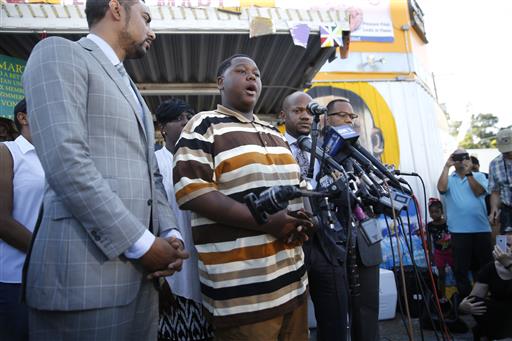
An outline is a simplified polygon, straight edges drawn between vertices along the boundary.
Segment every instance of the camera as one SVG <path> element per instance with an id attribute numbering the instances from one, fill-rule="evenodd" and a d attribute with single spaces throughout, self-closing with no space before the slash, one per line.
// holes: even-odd
<path id="1" fill-rule="evenodd" d="M 253 193 L 250 193 L 245 196 L 244 200 L 252 215 L 254 217 L 258 224 L 263 224 L 267 222 L 269 216 L 287 208 L 289 200 L 299 197 L 302 195 L 301 191 L 297 188 L 293 186 L 275 186 L 261 192 L 259 196 Z"/>
<path id="2" fill-rule="evenodd" d="M 453 161 L 460 161 L 469 160 L 469 154 L 467 153 L 460 153 L 458 154 L 452 154 L 452 157 L 451 157 Z"/>

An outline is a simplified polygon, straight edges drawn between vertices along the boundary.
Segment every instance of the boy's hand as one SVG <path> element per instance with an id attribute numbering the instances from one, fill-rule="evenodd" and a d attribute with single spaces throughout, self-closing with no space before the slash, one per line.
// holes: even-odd
<path id="1" fill-rule="evenodd" d="M 287 244 L 301 245 L 308 240 L 316 228 L 311 215 L 303 210 L 300 210 L 292 212 L 288 212 L 289 215 L 298 219 L 307 220 L 311 222 L 311 227 L 300 225 L 302 226 L 298 226 L 296 230 L 291 232 L 291 233 L 286 240 Z"/>
<path id="2" fill-rule="evenodd" d="M 277 238 L 287 241 L 293 233 L 293 236 L 289 243 L 295 241 L 300 243 L 303 239 L 307 240 L 307 236 L 304 232 L 314 227 L 311 221 L 304 212 L 300 213 L 295 213 L 297 212 L 290 213 L 284 210 L 270 216 L 268 221 L 264 226 L 267 232 Z"/>

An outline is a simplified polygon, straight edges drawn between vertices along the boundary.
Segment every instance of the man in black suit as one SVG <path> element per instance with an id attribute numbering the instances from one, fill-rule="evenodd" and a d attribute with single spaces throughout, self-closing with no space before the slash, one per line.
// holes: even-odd
<path id="1" fill-rule="evenodd" d="M 308 275 L 310 294 L 314 305 L 315 315 L 317 322 L 317 340 L 347 340 L 347 322 L 348 300 L 346 280 L 344 233 L 339 223 L 336 228 L 332 229 L 327 226 L 320 226 L 310 240 L 304 244 L 305 259 Z M 286 129 L 285 137 L 295 158 L 301 169 L 301 174 L 304 180 L 309 164 L 310 154 L 300 150 L 296 140 L 301 136 L 308 136 L 311 130 L 312 116 L 305 108 L 313 100 L 308 94 L 301 92 L 296 92 L 285 98 L 280 115 L 284 121 Z M 318 164 L 315 168 L 315 173 L 318 173 Z"/>
<path id="2" fill-rule="evenodd" d="M 350 310 L 351 314 L 351 339 L 358 341 L 373 341 L 379 339 L 378 334 L 379 291 L 379 265 L 382 259 L 380 243 L 369 246 L 359 231 L 356 243 L 357 262 L 360 287 L 358 296 L 351 298 Z M 354 113 L 352 106 L 347 98 L 338 98 L 331 101 L 327 106 L 328 111 L 327 118 L 329 125 L 335 127 L 341 125 L 353 125 L 353 120 L 357 119 L 358 115 Z"/>

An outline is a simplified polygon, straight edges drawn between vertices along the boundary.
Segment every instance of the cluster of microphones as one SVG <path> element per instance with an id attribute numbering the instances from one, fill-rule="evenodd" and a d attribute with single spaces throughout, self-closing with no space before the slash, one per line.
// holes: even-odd
<path id="1" fill-rule="evenodd" d="M 245 200 L 255 218 L 259 223 L 264 223 L 269 215 L 286 208 L 288 201 L 299 196 L 310 197 L 328 196 L 353 208 L 358 205 L 369 205 L 380 208 L 381 213 L 391 215 L 407 208 L 413 192 L 404 186 L 405 180 L 397 177 L 368 151 L 357 142 L 359 135 L 349 124 L 335 127 L 330 126 L 326 129 L 322 146 L 317 146 L 317 141 L 312 140 L 310 136 L 301 136 L 296 140 L 300 149 L 312 154 L 312 159 L 316 159 L 322 167 L 317 179 L 319 184 L 315 190 L 302 190 L 293 186 L 275 186 L 263 192 L 258 196 L 252 194 L 246 196 Z M 327 112 L 326 108 L 312 101 L 307 108 L 312 115 L 321 115 Z"/>

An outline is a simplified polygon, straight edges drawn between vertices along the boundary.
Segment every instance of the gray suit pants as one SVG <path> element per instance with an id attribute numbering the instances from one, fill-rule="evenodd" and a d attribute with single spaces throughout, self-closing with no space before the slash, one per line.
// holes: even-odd
<path id="1" fill-rule="evenodd" d="M 77 341 L 82 340 L 156 340 L 158 327 L 158 294 L 152 281 L 144 280 L 136 299 L 128 305 L 108 308 L 79 311 L 50 311 L 33 309 L 29 309 L 29 340 L 46 340 L 50 341 L 67 340 Z"/>

